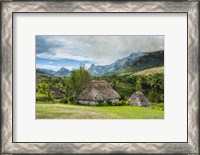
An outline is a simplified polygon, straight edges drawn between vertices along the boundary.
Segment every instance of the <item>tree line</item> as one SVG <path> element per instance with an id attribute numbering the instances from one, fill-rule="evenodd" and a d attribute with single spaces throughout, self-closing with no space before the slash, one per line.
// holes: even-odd
<path id="1" fill-rule="evenodd" d="M 59 91 L 65 95 L 65 98 L 61 101 L 67 103 L 72 102 L 70 103 L 76 104 L 78 99 L 78 97 L 80 94 L 87 86 L 93 79 L 102 80 L 100 79 L 105 80 L 110 83 L 113 89 L 119 93 L 123 101 L 124 100 L 128 100 L 128 99 L 134 92 L 138 91 L 143 92 L 144 95 L 148 98 L 150 102 L 156 103 L 160 103 L 164 102 L 164 74 L 160 73 L 147 75 L 112 75 L 97 77 L 93 76 L 85 69 L 84 64 L 77 69 L 72 69 L 70 77 L 59 77 L 47 75 L 37 75 L 37 81 L 36 92 L 43 94 L 45 98 L 49 101 L 53 102 L 54 101 L 52 97 L 55 94 L 49 90 L 50 87 L 54 87 L 58 89 Z"/>
<path id="2" fill-rule="evenodd" d="M 155 73 L 157 74 L 141 75 L 118 75 L 114 75 L 103 77 L 101 78 L 109 82 L 115 90 L 119 93 L 122 98 L 126 100 L 127 99 L 135 92 L 139 91 L 143 93 L 149 100 L 151 102 L 155 103 L 164 102 L 164 74 L 162 73 Z"/>

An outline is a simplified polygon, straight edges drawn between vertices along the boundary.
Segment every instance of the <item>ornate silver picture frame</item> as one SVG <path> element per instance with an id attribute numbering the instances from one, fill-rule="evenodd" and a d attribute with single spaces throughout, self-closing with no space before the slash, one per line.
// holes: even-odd
<path id="1" fill-rule="evenodd" d="M 182 1 L 178 2 L 176 1 L 164 2 L 160 1 L 148 2 L 140 2 L 136 1 L 124 2 L 98 1 L 94 2 L 90 1 L 86 2 L 82 1 L 57 2 L 53 1 L 49 2 L 43 1 L 39 2 L 39 1 L 28 2 L 22 1 L 2 1 L 1 4 L 1 60 L 1 116 L 1 153 L 4 154 L 47 153 L 45 154 L 54 153 L 66 153 L 70 154 L 75 153 L 150 153 L 174 153 L 199 154 L 199 79 L 199 15 L 200 3 L 197 1 Z M 86 12 L 92 13 L 93 12 L 104 12 L 109 13 L 126 12 L 133 13 L 137 12 L 142 13 L 150 13 L 155 12 L 166 13 L 187 13 L 188 43 L 187 41 L 188 53 L 188 96 L 187 123 L 188 131 L 187 135 L 188 135 L 187 142 L 175 143 L 168 142 L 164 143 L 138 143 L 134 142 L 130 143 L 108 143 L 104 142 L 100 143 L 70 143 L 68 142 L 64 143 L 60 142 L 50 143 L 29 143 L 13 142 L 13 104 L 14 100 L 13 93 L 13 81 L 15 80 L 13 77 L 13 30 L 13 15 L 16 13 L 23 13 L 31 13 L 35 12 L 40 13 L 45 13 L 49 12 L 54 13 L 59 12 L 68 13 L 77 12 L 81 13 Z"/>

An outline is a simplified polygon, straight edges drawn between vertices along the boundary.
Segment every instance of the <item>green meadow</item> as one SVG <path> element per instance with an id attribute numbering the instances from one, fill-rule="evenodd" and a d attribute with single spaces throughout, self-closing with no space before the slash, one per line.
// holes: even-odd
<path id="1" fill-rule="evenodd" d="M 47 103 L 43 102 L 38 102 L 36 105 L 36 118 L 39 119 L 163 119 L 164 117 L 164 112 L 163 110 L 159 110 L 148 108 L 132 106 L 96 106 L 76 105 L 72 105 L 56 103 L 52 104 Z"/>

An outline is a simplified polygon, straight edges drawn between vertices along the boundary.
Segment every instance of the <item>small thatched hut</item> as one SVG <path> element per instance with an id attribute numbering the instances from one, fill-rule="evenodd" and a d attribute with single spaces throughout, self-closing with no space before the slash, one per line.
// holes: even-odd
<path id="1" fill-rule="evenodd" d="M 142 92 L 135 92 L 129 99 L 129 101 L 130 105 L 137 106 L 141 106 L 145 107 L 149 105 L 148 99 L 146 98 Z"/>
<path id="2" fill-rule="evenodd" d="M 113 103 L 118 102 L 121 97 L 120 96 L 115 90 L 113 90 L 110 84 L 104 80 L 99 80 L 101 81 L 95 80 L 93 80 L 83 92 L 79 95 L 78 99 L 78 103 L 82 104 L 97 105 L 98 105 L 99 101 L 111 101 Z"/>
<path id="3" fill-rule="evenodd" d="M 65 95 L 59 91 L 56 87 L 49 87 L 49 91 L 53 91 L 54 93 L 53 94 L 53 98 L 56 99 L 60 99 L 65 97 Z"/>

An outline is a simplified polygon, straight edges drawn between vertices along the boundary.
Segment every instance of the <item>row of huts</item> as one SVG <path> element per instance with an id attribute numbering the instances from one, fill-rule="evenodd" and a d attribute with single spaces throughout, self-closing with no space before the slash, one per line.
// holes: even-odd
<path id="1" fill-rule="evenodd" d="M 80 94 L 78 98 L 78 102 L 81 104 L 98 105 L 98 101 L 110 101 L 113 103 L 114 103 L 118 102 L 121 97 L 120 96 L 115 90 L 113 90 L 110 84 L 104 80 L 93 80 L 84 91 Z M 129 99 L 130 105 L 139 106 L 145 106 L 145 107 L 149 105 L 149 103 L 147 99 L 142 92 L 135 92 Z"/>
<path id="2" fill-rule="evenodd" d="M 78 102 L 79 104 L 92 105 L 98 105 L 99 101 L 110 101 L 113 103 L 114 103 L 118 102 L 121 97 L 120 96 L 115 90 L 113 90 L 110 84 L 104 80 L 93 80 L 87 87 L 79 96 L 78 98 Z M 138 106 L 142 106 L 145 107 L 149 105 L 149 103 L 147 99 L 142 92 L 136 92 L 132 94 L 132 95 L 129 99 L 130 106 L 131 105 Z M 55 92 L 55 93 L 53 97 L 56 98 L 63 98 L 63 95 L 57 90 L 51 90 Z"/>

